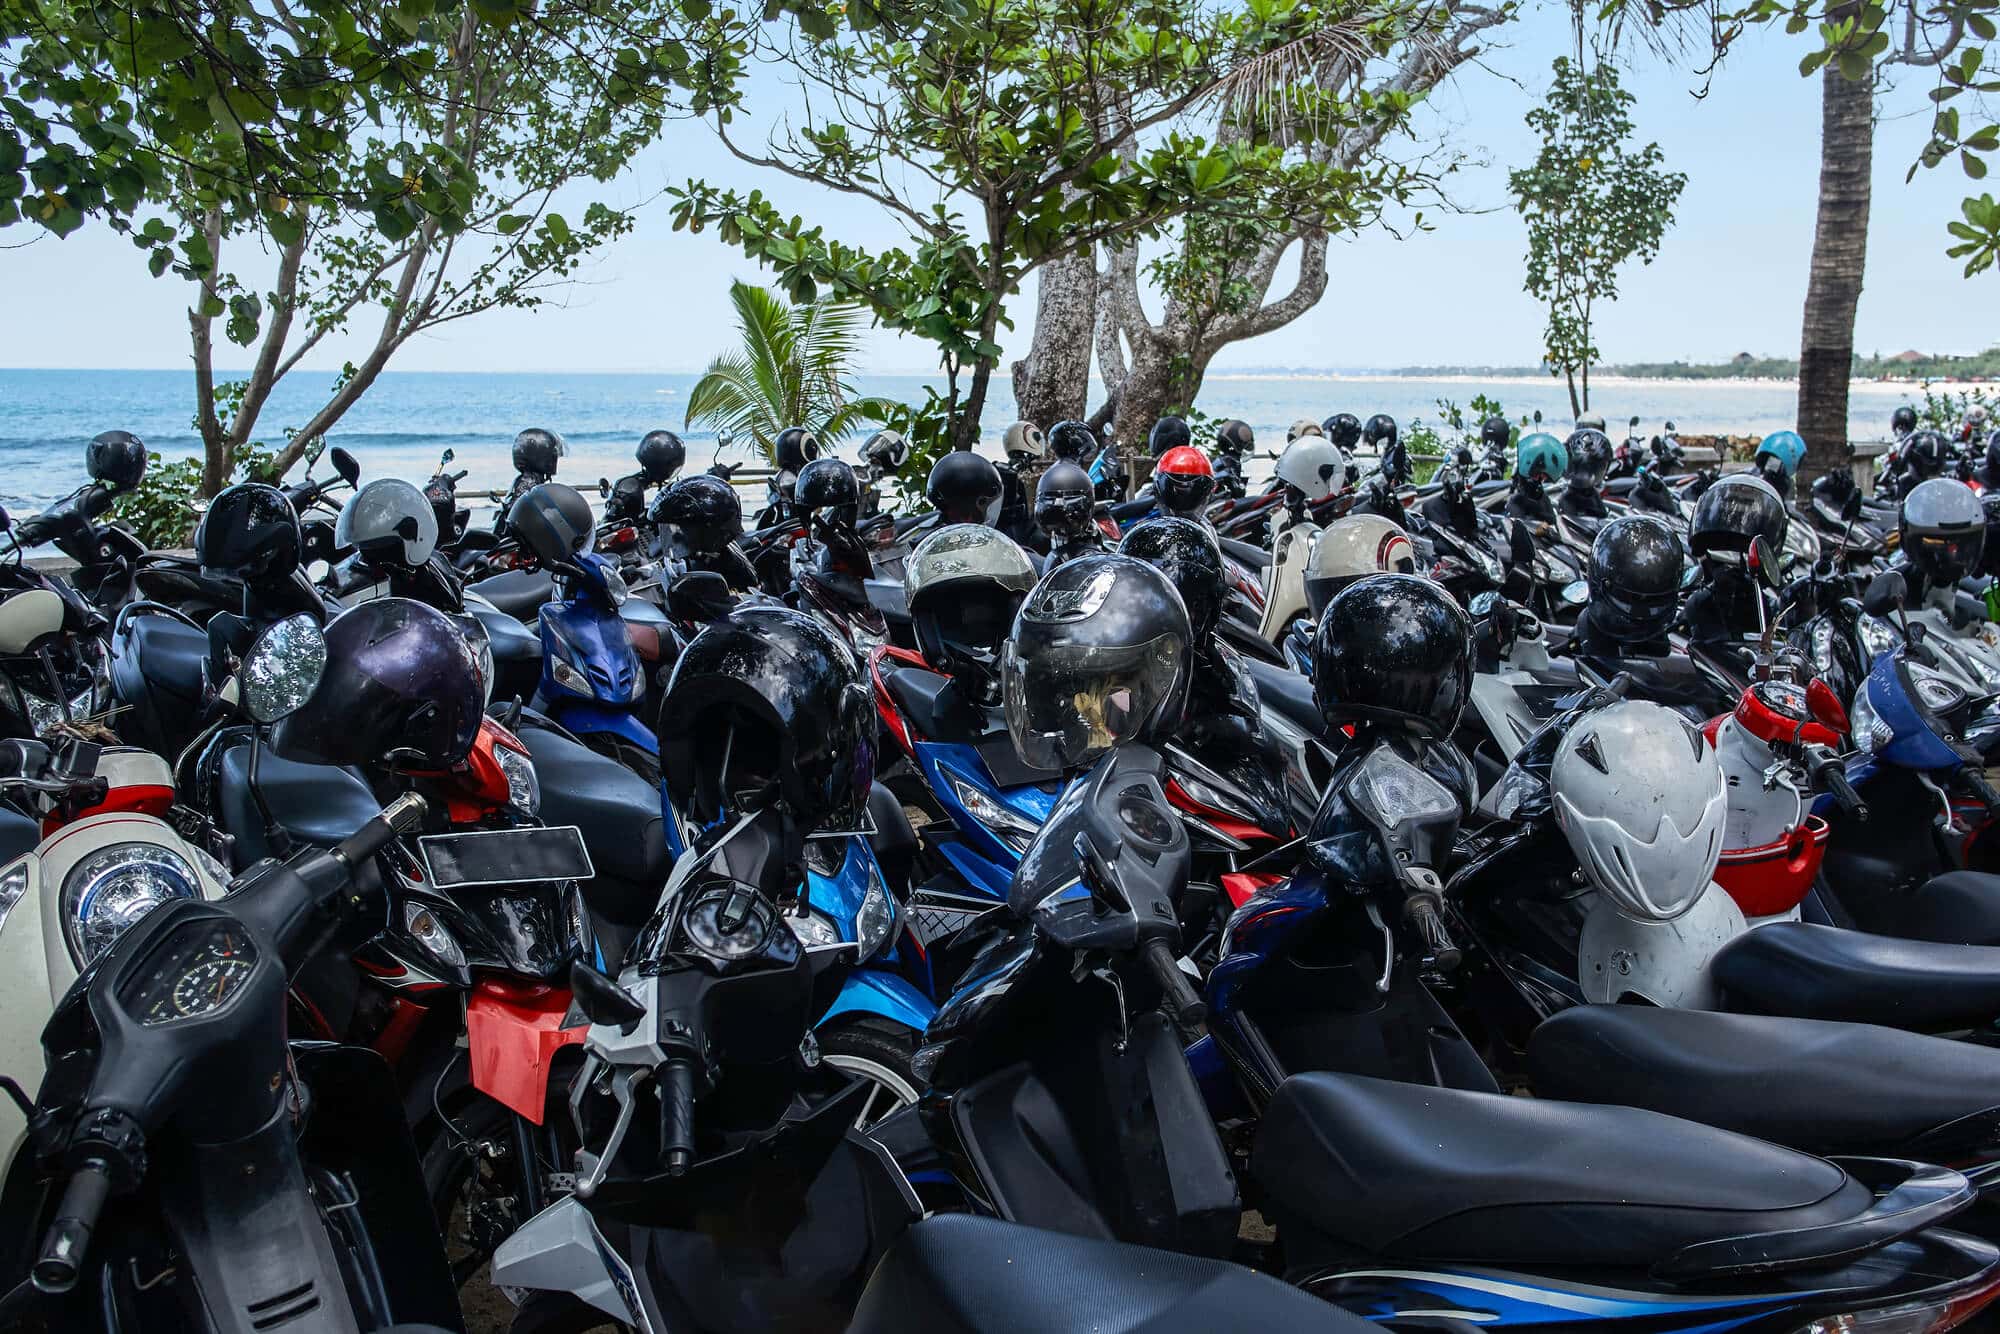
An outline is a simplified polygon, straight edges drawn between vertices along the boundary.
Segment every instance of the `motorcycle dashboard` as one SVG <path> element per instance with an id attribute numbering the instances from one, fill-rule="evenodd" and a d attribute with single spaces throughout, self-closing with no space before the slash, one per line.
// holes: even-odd
<path id="1" fill-rule="evenodd" d="M 228 1006 L 254 974 L 259 956 L 247 930 L 234 919 L 199 917 L 181 923 L 134 964 L 120 980 L 115 992 L 119 1005 L 145 1027 L 155 1027 L 217 1013 Z"/>

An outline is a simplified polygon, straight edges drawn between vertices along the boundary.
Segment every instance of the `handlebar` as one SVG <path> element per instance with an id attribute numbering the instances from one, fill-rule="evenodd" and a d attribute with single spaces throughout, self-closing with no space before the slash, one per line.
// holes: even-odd
<path id="1" fill-rule="evenodd" d="M 1204 1023 L 1208 1015 L 1205 1003 L 1195 991 L 1164 940 L 1155 936 L 1142 946 L 1142 956 L 1162 992 L 1163 1003 L 1176 1023 L 1183 1028 L 1192 1028 Z"/>
<path id="2" fill-rule="evenodd" d="M 83 1258 L 88 1252 L 90 1240 L 113 1184 L 109 1164 L 101 1158 L 92 1157 L 71 1176 L 31 1271 L 33 1286 L 44 1293 L 59 1294 L 70 1291 L 78 1279 Z"/>
<path id="3" fill-rule="evenodd" d="M 1432 891 L 1417 891 L 1409 895 L 1404 904 L 1404 917 L 1423 944 L 1425 968 L 1443 972 L 1453 971 L 1460 964 L 1462 953 L 1452 940 L 1440 914 L 1438 896 Z"/>
<path id="4" fill-rule="evenodd" d="M 1807 747 L 1806 756 L 1810 778 L 1814 785 L 1824 789 L 1844 812 L 1857 820 L 1866 821 L 1869 815 L 1869 808 L 1847 779 L 1841 758 L 1829 748 L 1822 746 Z"/>
<path id="5" fill-rule="evenodd" d="M 694 1132 L 694 1067 L 687 1058 L 671 1058 L 660 1068 L 658 1090 L 660 1105 L 660 1144 L 669 1176 L 683 1176 L 692 1164 L 695 1149 Z"/>
<path id="6" fill-rule="evenodd" d="M 424 799 L 412 792 L 398 798 L 334 849 L 337 856 L 351 866 L 364 862 L 373 857 L 400 835 L 414 830 L 418 825 L 426 808 Z"/>
<path id="7" fill-rule="evenodd" d="M 2000 791 L 1996 791 L 1978 768 L 1968 765 L 1959 771 L 1959 778 L 1968 791 L 1991 811 L 2000 808 Z"/>

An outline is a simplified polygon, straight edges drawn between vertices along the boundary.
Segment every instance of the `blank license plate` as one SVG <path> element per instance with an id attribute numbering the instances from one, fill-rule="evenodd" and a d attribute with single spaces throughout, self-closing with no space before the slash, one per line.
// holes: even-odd
<path id="1" fill-rule="evenodd" d="M 434 886 L 439 889 L 556 880 L 587 880 L 595 874 L 579 829 L 575 825 L 487 831 L 475 831 L 422 837 L 419 841 Z"/>

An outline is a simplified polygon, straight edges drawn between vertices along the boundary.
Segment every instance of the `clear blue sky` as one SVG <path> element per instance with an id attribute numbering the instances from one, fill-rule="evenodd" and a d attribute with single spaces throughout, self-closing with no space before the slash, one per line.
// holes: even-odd
<path id="1" fill-rule="evenodd" d="M 1774 31 L 1747 36 L 1697 99 L 1700 76 L 1643 54 L 1629 76 L 1641 137 L 1656 139 L 1689 182 L 1659 260 L 1626 275 L 1622 300 L 1605 316 L 1599 341 L 1610 361 L 1721 359 L 1737 352 L 1795 356 L 1814 216 L 1818 160 L 1819 82 L 1796 74 L 1807 41 Z M 1381 230 L 1334 244 L 1328 295 L 1311 314 L 1278 333 L 1229 350 L 1218 366 L 1387 367 L 1417 364 L 1532 364 L 1538 355 L 1540 314 L 1519 288 L 1524 231 L 1505 203 L 1505 172 L 1534 153 L 1520 118 L 1570 39 L 1566 7 L 1535 12 L 1431 99 L 1418 128 L 1474 161 L 1449 186 L 1463 213 L 1432 213 L 1436 231 L 1400 240 Z M 662 200 L 642 211 L 636 231 L 597 260 L 560 308 L 483 315 L 406 348 L 394 364 L 401 369 L 582 370 L 696 370 L 730 341 L 729 277 L 759 278 L 756 267 L 712 237 L 672 232 Z M 1880 105 L 1868 274 L 1856 335 L 1860 351 L 1974 351 L 1994 341 L 1999 277 L 1962 280 L 1943 231 L 1968 183 L 1954 166 L 1902 179 L 1927 130 L 1927 71 L 1901 70 Z M 186 283 L 148 277 L 141 254 L 108 230 L 90 226 L 76 236 L 0 251 L 0 281 L 10 318 L 0 322 L 0 366 L 173 367 L 187 364 Z M 678 127 L 609 192 L 619 201 L 638 201 L 693 174 L 763 186 L 787 208 L 818 213 L 831 233 L 861 244 L 894 242 L 894 227 L 870 205 L 792 182 L 768 180 L 735 163 L 701 126 Z M 924 345 L 883 334 L 870 341 L 867 370 L 927 370 Z M 1031 290 L 1013 302 L 1009 357 L 1024 348 L 1034 308 Z M 330 342 L 313 364 L 337 368 L 348 350 Z M 763 75 L 752 110 L 785 92 Z"/>

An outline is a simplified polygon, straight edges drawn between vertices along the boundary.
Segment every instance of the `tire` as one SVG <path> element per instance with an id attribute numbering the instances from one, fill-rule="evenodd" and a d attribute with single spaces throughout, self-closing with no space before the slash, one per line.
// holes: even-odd
<path id="1" fill-rule="evenodd" d="M 910 1067 L 921 1035 L 904 1026 L 870 1015 L 846 1018 L 815 1033 L 822 1059 L 829 1065 L 875 1085 L 855 1124 L 864 1130 L 888 1114 L 915 1102 L 923 1086 Z"/>
<path id="2" fill-rule="evenodd" d="M 462 1289 L 477 1280 L 500 1240 L 526 1221 L 515 1201 L 517 1174 L 511 1110 L 483 1095 L 471 1093 L 451 1100 L 444 1117 L 427 1120 L 419 1145 L 425 1188 L 443 1233 L 455 1285 Z"/>

